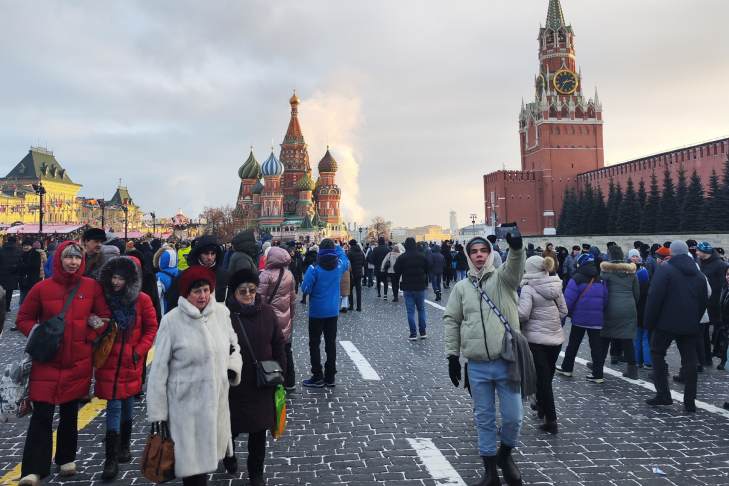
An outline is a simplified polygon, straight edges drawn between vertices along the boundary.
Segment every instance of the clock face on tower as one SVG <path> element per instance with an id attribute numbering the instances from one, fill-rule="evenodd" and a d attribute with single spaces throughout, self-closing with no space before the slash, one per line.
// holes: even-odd
<path id="1" fill-rule="evenodd" d="M 564 95 L 571 95 L 577 90 L 578 84 L 577 76 L 573 72 L 566 69 L 561 69 L 554 74 L 553 82 L 554 87 L 557 92 Z"/>

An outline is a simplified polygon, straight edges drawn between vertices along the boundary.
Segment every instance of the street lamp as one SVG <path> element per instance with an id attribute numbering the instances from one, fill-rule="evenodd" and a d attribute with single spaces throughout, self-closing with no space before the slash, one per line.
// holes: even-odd
<path id="1" fill-rule="evenodd" d="M 125 216 L 123 217 L 125 218 L 124 225 L 124 238 L 126 242 L 128 238 L 128 209 L 127 205 L 123 204 L 121 207 L 122 211 L 123 211 Z"/>
<path id="2" fill-rule="evenodd" d="M 44 195 L 46 194 L 46 190 L 43 186 L 41 181 L 39 181 L 38 184 L 31 184 L 36 193 L 39 197 L 39 233 L 42 234 L 43 230 L 44 203 Z"/>
<path id="3" fill-rule="evenodd" d="M 358 228 L 359 233 L 359 237 L 360 245 L 362 242 L 362 233 L 363 229 L 360 225 Z"/>
<path id="4" fill-rule="evenodd" d="M 153 229 L 153 237 L 156 237 L 156 216 L 155 212 L 150 212 L 150 216 L 152 217 Z"/>
<path id="5" fill-rule="evenodd" d="M 101 229 L 105 231 L 105 213 L 106 201 L 103 199 L 98 199 L 97 202 L 101 210 Z"/>
<path id="6" fill-rule="evenodd" d="M 477 218 L 477 214 L 471 212 L 470 217 L 472 223 L 472 227 L 473 237 L 477 236 L 476 235 L 475 226 L 475 222 Z"/>

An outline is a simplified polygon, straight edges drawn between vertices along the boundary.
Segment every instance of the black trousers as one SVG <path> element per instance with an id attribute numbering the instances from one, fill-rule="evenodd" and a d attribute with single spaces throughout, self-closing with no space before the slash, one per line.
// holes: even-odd
<path id="1" fill-rule="evenodd" d="M 544 413 L 545 419 L 549 422 L 554 422 L 557 420 L 552 383 L 555 372 L 556 363 L 561 349 L 561 345 L 545 345 L 529 343 L 530 348 L 533 356 L 537 379 L 537 386 L 536 399 L 539 410 Z"/>
<path id="2" fill-rule="evenodd" d="M 250 479 L 262 478 L 263 476 L 266 447 L 266 429 L 256 432 L 252 432 L 248 434 L 247 449 L 248 449 L 247 466 L 248 474 Z M 237 435 L 233 437 L 233 447 L 235 452 L 235 442 Z"/>
<path id="3" fill-rule="evenodd" d="M 182 486 L 206 486 L 208 483 L 208 474 L 200 474 L 198 475 L 190 476 L 182 478 Z"/>
<path id="4" fill-rule="evenodd" d="M 378 297 L 381 296 L 380 285 L 381 284 L 383 285 L 384 293 L 385 297 L 387 294 L 387 273 L 385 272 L 377 271 L 376 269 L 376 285 Z"/>
<path id="5" fill-rule="evenodd" d="M 681 364 L 685 386 L 684 391 L 684 404 L 691 404 L 695 400 L 697 391 L 697 344 L 700 335 L 678 335 L 655 329 L 651 337 L 651 353 L 653 365 L 654 382 L 658 398 L 667 399 L 671 398 L 668 380 L 668 371 L 665 359 L 666 352 L 675 339 L 681 358 Z"/>
<path id="6" fill-rule="evenodd" d="M 389 274 L 390 282 L 392 287 L 393 295 L 394 300 L 398 300 L 399 296 L 400 282 L 400 275 L 398 274 Z"/>
<path id="7" fill-rule="evenodd" d="M 599 378 L 603 378 L 603 372 L 604 360 L 602 350 L 602 340 L 600 335 L 601 329 L 589 329 L 573 325 L 571 328 L 568 345 L 565 352 L 565 356 L 562 362 L 562 369 L 569 372 L 573 372 L 575 358 L 585 334 L 587 332 L 591 351 L 593 366 L 593 376 Z"/>
<path id="8" fill-rule="evenodd" d="M 701 323 L 700 326 L 701 330 L 698 336 L 696 344 L 697 360 L 697 364 L 712 366 L 711 340 L 710 337 L 710 327 L 713 323 Z"/>
<path id="9" fill-rule="evenodd" d="M 11 305 L 12 297 L 14 289 L 9 285 L 6 287 L 3 283 L 3 288 L 4 288 L 6 292 L 5 297 L 5 303 L 6 311 L 9 312 L 11 308 Z"/>
<path id="10" fill-rule="evenodd" d="M 351 277 L 350 282 L 349 307 L 350 310 L 354 308 L 355 291 L 356 291 L 356 295 L 357 309 L 359 310 L 363 307 L 361 306 L 362 290 L 362 279 Z"/>
<path id="11" fill-rule="evenodd" d="M 628 365 L 636 365 L 634 348 L 633 347 L 633 341 L 630 339 L 624 339 L 606 338 L 602 338 L 602 363 L 604 364 L 607 357 L 608 347 L 610 347 L 612 357 L 619 358 L 621 355 Z M 614 349 L 615 354 L 612 354 Z"/>
<path id="12" fill-rule="evenodd" d="M 286 359 L 287 361 L 287 367 L 284 376 L 284 385 L 286 388 L 295 386 L 295 366 L 292 348 L 292 341 L 285 344 Z"/>
<path id="13" fill-rule="evenodd" d="M 43 478 L 50 474 L 52 447 L 52 428 L 55 405 L 42 402 L 33 402 L 33 410 L 29 425 L 23 453 L 21 477 L 31 474 L 36 474 Z M 60 465 L 75 461 L 76 457 L 78 438 L 77 424 L 78 412 L 78 401 L 72 401 L 59 405 L 59 424 L 57 430 L 57 444 L 55 456 L 55 464 Z"/>
<path id="14" fill-rule="evenodd" d="M 334 382 L 334 378 L 336 373 L 336 350 L 337 316 L 327 318 L 309 318 L 309 344 L 311 368 L 312 377 L 316 379 L 323 379 L 328 382 Z M 326 360 L 324 367 L 324 374 L 322 370 L 320 349 L 321 339 L 323 334 L 325 344 Z"/>

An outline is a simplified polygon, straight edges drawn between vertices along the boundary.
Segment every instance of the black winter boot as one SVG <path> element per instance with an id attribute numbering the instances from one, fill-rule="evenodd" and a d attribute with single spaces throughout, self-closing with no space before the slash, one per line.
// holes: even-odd
<path id="1" fill-rule="evenodd" d="M 130 445 L 132 430 L 132 421 L 121 423 L 120 438 L 120 446 L 118 454 L 118 463 L 126 463 L 131 462 L 131 458 Z"/>
<path id="2" fill-rule="evenodd" d="M 473 484 L 472 486 L 500 486 L 501 483 L 498 474 L 497 466 L 496 461 L 496 456 L 482 456 L 483 461 L 485 470 L 483 476 L 479 482 Z"/>
<path id="3" fill-rule="evenodd" d="M 114 431 L 108 431 L 105 438 L 105 445 L 106 449 L 105 454 L 105 460 L 101 477 L 105 481 L 113 480 L 118 474 L 119 470 L 118 453 L 119 451 L 120 437 L 118 433 Z"/>
<path id="4" fill-rule="evenodd" d="M 522 481 L 521 474 L 512 457 L 512 452 L 513 448 L 502 443 L 497 453 L 497 465 L 501 468 L 502 474 L 508 486 L 522 486 L 523 482 Z"/>
<path id="5" fill-rule="evenodd" d="M 627 367 L 626 372 L 623 373 L 623 377 L 624 377 L 635 380 L 639 379 L 638 370 L 637 365 L 632 365 L 628 364 Z"/>

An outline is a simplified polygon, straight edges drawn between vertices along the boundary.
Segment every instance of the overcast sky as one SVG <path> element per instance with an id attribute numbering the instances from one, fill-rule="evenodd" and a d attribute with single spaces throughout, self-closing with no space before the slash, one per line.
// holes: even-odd
<path id="1" fill-rule="evenodd" d="M 462 226 L 472 211 L 483 217 L 483 174 L 499 168 L 519 168 L 518 115 L 521 99 L 533 97 L 533 79 L 538 67 L 536 35 L 546 16 L 548 0 L 397 1 L 338 2 L 333 0 L 222 1 L 174 0 L 100 2 L 95 0 L 23 1 L 0 0 L 0 120 L 0 172 L 7 172 L 26 154 L 30 144 L 50 147 L 86 196 L 111 196 L 121 177 L 138 205 L 159 215 L 172 215 L 178 208 L 195 217 L 204 206 L 233 205 L 238 189 L 237 171 L 253 144 L 256 157 L 263 162 L 274 143 L 277 155 L 289 118 L 288 100 L 294 87 L 301 98 L 300 117 L 314 170 L 328 143 L 340 163 L 345 219 L 360 222 L 380 215 L 400 225 L 448 224 L 448 210 L 455 209 Z M 576 33 L 577 60 L 582 69 L 584 90 L 591 95 L 597 85 L 604 108 L 606 161 L 612 163 L 729 134 L 729 2 L 725 0 L 561 0 L 566 14 Z"/>

